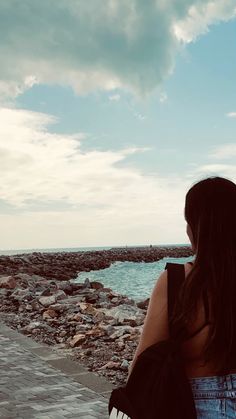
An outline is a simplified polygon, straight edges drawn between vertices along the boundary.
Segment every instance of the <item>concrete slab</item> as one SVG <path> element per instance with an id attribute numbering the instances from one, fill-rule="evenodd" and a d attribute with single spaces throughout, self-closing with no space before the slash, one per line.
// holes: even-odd
<path id="1" fill-rule="evenodd" d="M 33 346 L 30 348 L 33 353 L 38 356 L 42 359 L 47 360 L 53 360 L 66 359 L 63 355 L 59 355 L 49 347 L 43 346 L 33 347 Z"/>
<path id="2" fill-rule="evenodd" d="M 77 362 L 66 358 L 50 359 L 48 357 L 48 363 L 52 366 L 60 370 L 69 375 L 72 375 L 85 374 L 89 373 L 88 369 L 87 369 L 82 365 L 81 365 Z"/>
<path id="3" fill-rule="evenodd" d="M 73 379 L 76 381 L 93 390 L 100 393 L 106 391 L 111 391 L 114 387 L 111 386 L 111 384 L 101 377 L 95 374 L 96 373 L 90 373 L 90 372 L 86 374 L 73 375 Z"/>
<path id="4" fill-rule="evenodd" d="M 88 417 L 100 419 L 108 419 L 108 402 L 113 386 L 104 378 L 88 370 L 77 362 L 59 355 L 49 347 L 41 344 L 9 328 L 0 321 L 0 367 L 1 371 L 0 384 L 2 395 L 0 402 L 0 417 L 7 418 L 61 418 L 84 418 Z"/>

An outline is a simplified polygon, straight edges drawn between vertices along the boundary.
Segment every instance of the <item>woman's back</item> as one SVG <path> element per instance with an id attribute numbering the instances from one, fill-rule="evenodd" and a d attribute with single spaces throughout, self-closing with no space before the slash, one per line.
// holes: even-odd
<path id="1" fill-rule="evenodd" d="M 209 326 L 206 322 L 212 322 L 211 303 L 209 296 L 208 298 L 208 313 L 206 313 L 206 308 L 203 300 L 199 303 L 196 318 L 189 330 L 189 334 L 194 336 L 181 345 L 182 352 L 185 363 L 184 363 L 186 374 L 189 380 L 191 386 L 198 419 L 221 419 L 226 418 L 231 419 L 236 418 L 236 368 L 230 369 L 226 375 L 218 375 L 210 361 L 203 366 L 203 359 L 201 353 L 208 336 L 209 330 Z M 193 266 L 189 263 L 184 265 L 185 271 L 185 279 Z M 234 365 L 236 366 L 236 355 Z M 195 334 L 198 329 L 200 331 Z"/>
<path id="2" fill-rule="evenodd" d="M 203 359 L 201 356 L 201 352 L 206 341 L 209 331 L 209 324 L 202 328 L 196 335 L 187 341 L 182 344 L 182 351 L 185 361 L 185 367 L 186 373 L 189 378 L 198 377 L 210 376 L 217 375 L 212 364 L 210 362 L 203 366 Z M 206 316 L 204 304 L 203 299 L 199 304 L 196 319 L 189 331 L 190 335 L 194 334 L 195 331 L 201 328 L 206 322 Z M 188 262 L 185 266 L 185 277 L 192 269 L 192 265 Z M 211 321 L 211 307 L 210 300 L 208 300 L 209 306 L 209 321 Z M 230 370 L 229 373 L 236 373 L 236 355 L 235 357 L 235 368 Z"/>

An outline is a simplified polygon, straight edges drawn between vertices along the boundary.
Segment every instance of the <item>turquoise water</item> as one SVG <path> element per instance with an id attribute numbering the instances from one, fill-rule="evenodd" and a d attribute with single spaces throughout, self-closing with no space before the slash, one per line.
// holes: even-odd
<path id="1" fill-rule="evenodd" d="M 160 274 L 165 268 L 166 262 L 185 263 L 194 259 L 192 256 L 191 257 L 181 258 L 176 258 L 166 257 L 157 262 L 148 263 L 142 262 L 139 263 L 135 262 L 116 262 L 108 268 L 101 270 L 80 273 L 77 278 L 76 282 L 83 282 L 87 278 L 92 281 L 95 280 L 100 282 L 105 286 L 110 288 L 118 293 L 127 295 L 137 301 L 149 298 L 155 283 Z"/>

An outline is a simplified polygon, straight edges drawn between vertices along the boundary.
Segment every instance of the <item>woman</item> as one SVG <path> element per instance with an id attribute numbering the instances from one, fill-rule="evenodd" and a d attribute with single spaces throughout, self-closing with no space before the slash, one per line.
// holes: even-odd
<path id="1" fill-rule="evenodd" d="M 175 325 L 184 331 L 181 347 L 186 373 L 192 387 L 198 418 L 236 418 L 236 249 L 236 186 L 232 181 L 219 177 L 211 177 L 194 184 L 186 195 L 185 208 L 185 217 L 187 224 L 187 231 L 195 257 L 193 263 L 185 263 L 185 279 L 179 292 L 172 321 Z M 140 340 L 129 373 L 130 374 L 138 355 L 149 346 L 156 342 L 169 338 L 167 306 L 167 272 L 163 271 L 158 279 L 152 292 Z"/>

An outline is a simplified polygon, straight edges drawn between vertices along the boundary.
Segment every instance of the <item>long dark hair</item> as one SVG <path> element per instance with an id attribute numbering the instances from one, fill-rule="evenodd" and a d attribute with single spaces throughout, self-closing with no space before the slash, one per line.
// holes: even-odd
<path id="1" fill-rule="evenodd" d="M 213 364 L 218 374 L 226 373 L 230 368 L 230 359 L 235 358 L 236 350 L 236 184 L 229 180 L 219 177 L 211 177 L 202 180 L 192 186 L 186 195 L 185 208 L 185 218 L 192 231 L 195 257 L 192 270 L 187 276 L 180 291 L 173 315 L 173 323 L 183 331 L 181 338 L 185 339 L 188 335 L 188 328 L 195 319 L 198 303 L 205 293 L 209 296 L 211 311 L 211 321 L 208 338 L 203 349 L 204 364 L 209 361 Z"/>

